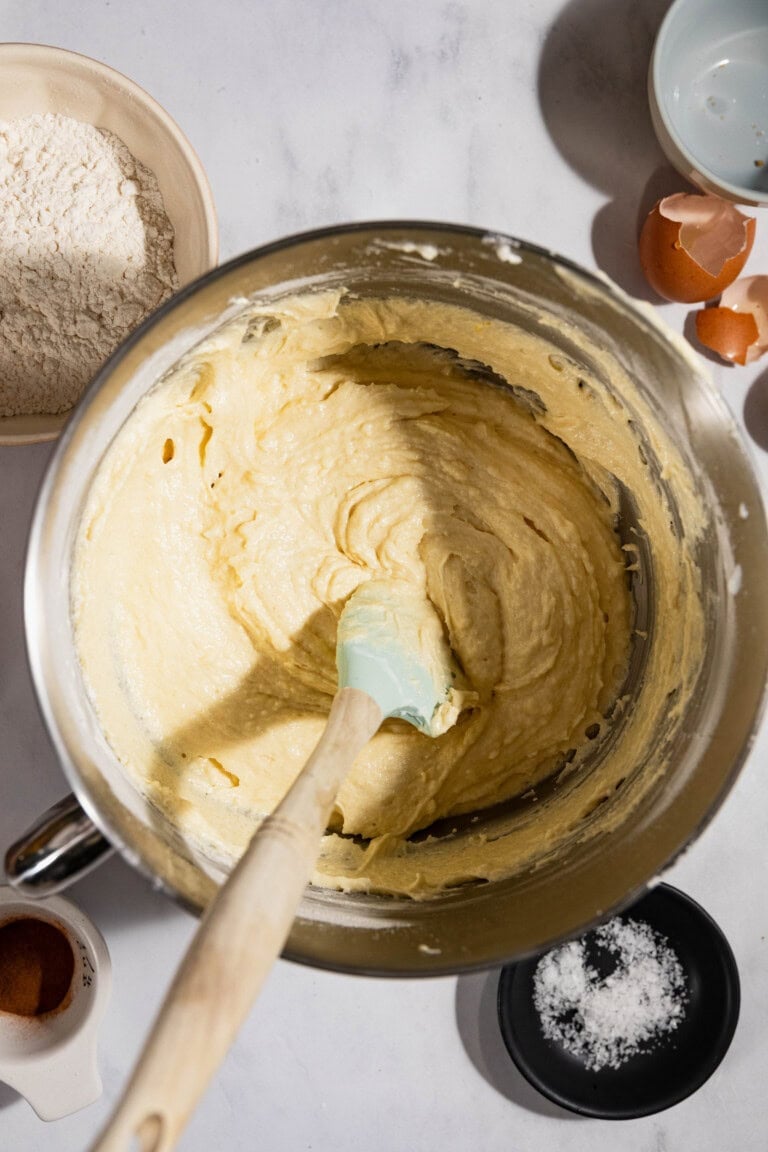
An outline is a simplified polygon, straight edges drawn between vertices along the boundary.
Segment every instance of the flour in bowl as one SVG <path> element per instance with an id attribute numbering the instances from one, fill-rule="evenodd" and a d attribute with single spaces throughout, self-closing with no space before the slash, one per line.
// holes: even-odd
<path id="1" fill-rule="evenodd" d="M 0 416 L 64 412 L 76 402 L 86 384 L 125 336 L 178 287 L 173 255 L 174 234 L 154 174 L 136 160 L 122 141 L 111 132 L 50 112 L 0 123 Z"/>

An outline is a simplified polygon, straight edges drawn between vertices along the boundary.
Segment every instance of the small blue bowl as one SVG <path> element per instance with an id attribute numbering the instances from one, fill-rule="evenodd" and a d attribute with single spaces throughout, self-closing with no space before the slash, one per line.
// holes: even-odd
<path id="1" fill-rule="evenodd" d="M 663 21 L 656 40 L 649 71 L 649 101 L 654 128 L 665 154 L 678 171 L 702 190 L 735 202 L 757 206 L 768 206 L 768 0 L 675 0 Z"/>

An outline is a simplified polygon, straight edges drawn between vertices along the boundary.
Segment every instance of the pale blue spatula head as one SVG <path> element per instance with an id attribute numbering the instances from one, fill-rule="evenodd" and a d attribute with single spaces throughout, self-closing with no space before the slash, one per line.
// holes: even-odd
<path id="1" fill-rule="evenodd" d="M 336 653 L 340 687 L 351 687 L 363 690 L 375 700 L 385 717 L 402 718 L 430 736 L 440 736 L 454 724 L 468 695 L 457 688 L 458 671 L 437 612 L 426 596 L 403 581 L 376 578 L 360 586 L 346 604 L 339 620 Z"/>

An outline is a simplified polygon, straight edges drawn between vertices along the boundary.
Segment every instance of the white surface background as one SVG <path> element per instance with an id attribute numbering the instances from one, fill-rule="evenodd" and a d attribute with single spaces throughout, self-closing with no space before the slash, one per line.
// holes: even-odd
<path id="1" fill-rule="evenodd" d="M 633 294 L 647 296 L 635 255 L 636 220 L 658 194 L 679 189 L 652 136 L 643 92 L 648 53 L 665 0 L 418 0 L 238 0 L 26 1 L 0 2 L 0 36 L 73 48 L 114 66 L 145 86 L 182 125 L 207 167 L 220 214 L 223 258 L 293 231 L 342 221 L 394 217 L 465 222 L 516 234 L 607 272 Z M 186 1152 L 304 1149 L 544 1152 L 676 1152 L 689 1149 L 764 1152 L 768 1144 L 768 1023 L 766 825 L 768 731 L 764 726 L 745 771 L 716 822 L 668 877 L 704 904 L 726 930 L 741 968 L 743 1001 L 740 1025 L 725 1063 L 694 1097 L 657 1117 L 617 1124 L 576 1118 L 548 1103 L 525 1084 L 504 1054 L 493 1015 L 496 973 L 425 982 L 368 980 L 320 973 L 281 962 L 180 1144 Z M 83 1152 L 115 1099 L 195 924 L 115 858 L 71 893 L 104 931 L 114 963 L 114 993 L 103 1030 L 100 1061 L 106 1090 L 99 1104 L 46 1127 L 14 1093 L 0 1085 L 0 1148 L 5 1152 Z M 37 714 L 23 650 L 21 591 L 24 545 L 35 495 L 50 449 L 0 449 L 0 847 L 67 789 Z M 748 435 L 765 488 L 768 484 L 768 372 L 716 367 L 716 380 Z M 767 210 L 748 271 L 768 271 Z M 662 306 L 671 326 L 682 331 L 688 308 Z"/>

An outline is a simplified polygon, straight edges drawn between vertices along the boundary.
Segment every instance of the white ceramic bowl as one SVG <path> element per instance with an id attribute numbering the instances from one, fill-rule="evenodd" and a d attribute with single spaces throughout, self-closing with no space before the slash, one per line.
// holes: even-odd
<path id="1" fill-rule="evenodd" d="M 768 2 L 764 0 L 674 0 L 657 35 L 649 72 L 649 101 L 654 128 L 665 154 L 682 175 L 705 191 L 735 202 L 757 206 L 768 206 Z"/>
<path id="2" fill-rule="evenodd" d="M 19 1016 L 0 1011 L 0 1079 L 24 1096 L 42 1120 L 54 1120 L 75 1112 L 100 1098 L 102 1087 L 96 1061 L 97 1033 L 107 1005 L 111 984 L 111 963 L 106 945 L 99 931 L 86 915 L 72 903 L 58 896 L 32 901 L 6 887 L 0 887 L 0 926 L 16 919 L 29 917 L 48 922 L 60 929 L 68 939 L 74 955 L 74 968 L 69 990 L 60 1009 L 37 1017 Z"/>
<path id="3" fill-rule="evenodd" d="M 79 54 L 45 45 L 0 43 L 0 121 L 53 111 L 116 133 L 133 155 L 156 175 L 167 213 L 175 231 L 174 254 L 180 286 L 187 284 L 216 265 L 218 258 L 218 226 L 212 194 L 202 165 L 184 134 L 157 102 L 131 80 L 103 64 Z M 40 415 L 0 417 L 0 444 L 21 444 L 54 439 L 60 433 L 68 414 Z"/>

